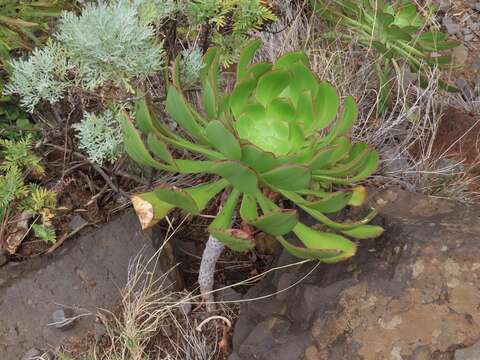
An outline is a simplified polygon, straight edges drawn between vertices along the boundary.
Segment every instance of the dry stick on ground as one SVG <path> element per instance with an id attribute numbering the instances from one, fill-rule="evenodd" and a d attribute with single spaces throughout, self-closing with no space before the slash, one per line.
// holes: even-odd
<path id="1" fill-rule="evenodd" d="M 128 199 L 128 194 L 122 190 L 117 187 L 113 182 L 109 175 L 97 164 L 91 161 L 87 157 L 82 154 L 75 151 L 69 150 L 67 151 L 69 151 L 75 156 L 87 162 L 98 172 L 109 186 L 117 193 L 123 196 Z M 59 150 L 63 151 L 64 149 L 61 147 L 57 145 L 49 143 L 46 144 L 46 145 Z M 118 172 L 115 173 L 118 174 Z"/>

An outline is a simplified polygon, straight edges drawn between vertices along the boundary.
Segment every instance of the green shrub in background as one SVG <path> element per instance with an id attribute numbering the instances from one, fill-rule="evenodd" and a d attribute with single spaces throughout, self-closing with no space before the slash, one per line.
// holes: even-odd
<path id="1" fill-rule="evenodd" d="M 46 41 L 49 35 L 49 27 L 51 20 L 59 16 L 64 9 L 71 8 L 70 2 L 61 0 L 3 0 L 0 6 L 0 61 L 4 66 L 4 61 L 10 58 L 11 51 L 21 49 L 26 50 L 30 50 Z"/>
<path id="2" fill-rule="evenodd" d="M 211 43 L 221 49 L 221 61 L 225 66 L 234 62 L 238 59 L 238 51 L 248 39 L 248 33 L 254 30 L 258 30 L 265 24 L 276 20 L 276 16 L 273 11 L 260 0 L 196 0 L 185 2 L 185 13 L 189 21 L 190 27 L 194 29 L 196 27 L 203 29 L 203 34 L 211 34 Z"/>
<path id="3" fill-rule="evenodd" d="M 356 253 L 356 243 L 347 238 L 361 239 L 378 237 L 382 232 L 383 228 L 367 224 L 375 215 L 375 210 L 359 222 L 341 223 L 331 220 L 326 214 L 337 212 L 349 205 L 360 205 L 365 200 L 365 189 L 353 185 L 367 178 L 378 166 L 378 154 L 365 143 L 351 143 L 347 135 L 357 116 L 357 108 L 353 98 L 347 97 L 341 104 L 334 88 L 325 82 L 319 82 L 310 70 L 307 56 L 301 52 L 287 53 L 275 63 L 250 63 L 260 45 L 258 40 L 245 46 L 237 65 L 237 80 L 234 90 L 224 94 L 219 87 L 219 52 L 214 48 L 205 54 L 201 78 L 203 112 L 188 103 L 181 89 L 178 58 L 173 75 L 173 83 L 168 90 L 166 109 L 170 116 L 190 135 L 188 139 L 174 132 L 155 118 L 145 99 L 138 103 L 134 116 L 137 125 L 147 139 L 145 147 L 141 136 L 125 112 L 122 121 L 125 150 L 137 163 L 164 171 L 184 173 L 204 173 L 218 176 L 219 180 L 184 189 L 163 185 L 149 192 L 133 195 L 132 201 L 144 229 L 151 226 L 166 216 L 170 210 L 177 207 L 193 214 L 199 214 L 216 194 L 224 191 L 228 196 L 222 209 L 209 227 L 210 235 L 234 251 L 246 251 L 255 245 L 253 234 L 232 226 L 237 208 L 242 221 L 277 238 L 288 251 L 301 258 L 317 259 L 329 263 L 347 259 Z M 312 229 L 299 221 L 296 209 L 281 207 L 281 202 L 274 200 L 273 193 L 279 194 L 326 226 L 323 231 Z M 170 147 L 187 150 L 206 160 L 181 160 L 173 157 Z M 302 242 L 302 246 L 293 245 L 283 237 L 292 231 Z"/>
<path id="4" fill-rule="evenodd" d="M 449 40 L 446 34 L 439 31 L 427 29 L 427 17 L 432 15 L 436 8 L 432 6 L 425 10 L 427 14 L 421 14 L 412 0 L 396 0 L 388 3 L 382 0 L 362 0 L 358 1 L 340 0 L 311 0 L 312 5 L 317 13 L 335 26 L 339 25 L 345 29 L 344 33 L 334 32 L 325 35 L 334 39 L 339 38 L 349 42 L 355 39 L 366 48 L 373 49 L 376 55 L 376 70 L 379 83 L 379 101 L 378 108 L 382 113 L 391 105 L 391 91 L 389 86 L 390 74 L 393 68 L 399 78 L 401 78 L 400 62 L 408 64 L 411 70 L 420 74 L 423 84 L 426 80 L 425 70 L 429 67 L 447 68 L 451 66 L 450 57 L 438 53 L 458 46 L 457 42 Z M 456 90 L 452 87 L 442 82 L 438 84 L 445 89 Z"/>
<path id="5" fill-rule="evenodd" d="M 12 58 L 12 53 L 18 56 L 33 49 L 34 47 L 41 46 L 48 38 L 50 27 L 50 22 L 60 15 L 62 10 L 72 8 L 71 2 L 64 0 L 3 0 L 0 4 L 0 136 L 12 139 L 18 139 L 24 135 L 24 131 L 30 131 L 36 128 L 28 119 L 28 115 L 15 105 L 10 96 L 4 95 L 4 86 L 8 79 L 8 74 L 11 69 L 7 64 Z"/>
<path id="6" fill-rule="evenodd" d="M 9 219 L 12 219 L 22 213 L 28 218 L 35 217 L 33 231 L 37 237 L 47 242 L 55 242 L 55 232 L 51 223 L 51 219 L 56 206 L 56 193 L 40 186 L 31 180 L 39 179 L 45 175 L 44 169 L 40 163 L 40 158 L 33 154 L 31 150 L 32 144 L 32 140 L 28 137 L 17 141 L 4 139 L 0 140 L 0 221 L 8 225 Z"/>

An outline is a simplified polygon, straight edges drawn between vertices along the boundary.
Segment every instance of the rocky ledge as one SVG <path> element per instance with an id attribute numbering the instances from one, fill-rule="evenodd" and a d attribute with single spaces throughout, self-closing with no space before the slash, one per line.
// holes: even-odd
<path id="1" fill-rule="evenodd" d="M 249 299 L 275 294 L 267 298 L 246 303 L 241 307 L 241 315 L 234 332 L 234 352 L 228 360 L 248 359 L 271 360 L 346 360 L 448 360 L 480 360 L 480 295 L 480 208 L 406 192 L 389 190 L 374 197 L 373 201 L 381 208 L 381 220 L 387 231 L 380 240 L 364 241 L 357 256 L 347 262 L 329 266 L 310 263 L 279 271 L 266 278 L 244 296 Z M 283 253 L 277 265 L 284 265 L 298 261 Z"/>

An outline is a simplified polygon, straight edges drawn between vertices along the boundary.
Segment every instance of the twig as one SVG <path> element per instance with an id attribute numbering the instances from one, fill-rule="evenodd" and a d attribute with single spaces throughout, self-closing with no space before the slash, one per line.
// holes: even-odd
<path id="1" fill-rule="evenodd" d="M 211 316 L 202 321 L 196 328 L 197 331 L 201 332 L 202 330 L 203 325 L 204 325 L 207 323 L 212 320 L 219 319 L 223 321 L 224 321 L 228 328 L 231 328 L 232 325 L 230 320 L 227 318 L 223 316 L 215 315 L 216 316 Z"/>
<path id="2" fill-rule="evenodd" d="M 87 226 L 93 225 L 96 223 L 84 223 L 71 232 L 65 235 L 61 238 L 53 245 L 46 251 L 46 254 L 50 254 L 51 253 L 63 244 L 63 242 L 74 235 Z"/>
<path id="3" fill-rule="evenodd" d="M 93 162 L 87 157 L 82 154 L 72 150 L 67 150 L 69 151 L 74 155 L 79 158 L 83 160 L 88 162 L 103 178 L 108 185 L 117 193 L 125 197 L 126 198 L 128 198 L 128 194 L 122 190 L 120 189 L 115 185 L 110 177 L 100 166 Z M 61 147 L 57 145 L 49 143 L 44 144 L 59 150 L 64 151 L 64 148 Z"/>

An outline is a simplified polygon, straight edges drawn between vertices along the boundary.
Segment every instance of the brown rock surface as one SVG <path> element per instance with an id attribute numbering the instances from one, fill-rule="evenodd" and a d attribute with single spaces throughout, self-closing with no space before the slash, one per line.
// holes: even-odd
<path id="1" fill-rule="evenodd" d="M 381 220 L 387 231 L 381 239 L 363 242 L 357 256 L 347 262 L 330 266 L 309 264 L 279 271 L 261 282 L 247 294 L 248 299 L 280 291 L 278 283 L 283 271 L 294 274 L 299 283 L 280 297 L 276 296 L 243 305 L 234 336 L 234 350 L 241 359 L 261 359 L 376 360 L 437 360 L 455 359 L 455 351 L 473 346 L 480 338 L 480 208 L 405 192 L 389 190 L 376 196 L 374 200 L 381 208 Z M 284 253 L 279 261 L 280 265 L 296 261 Z M 287 345 L 290 352 L 278 351 Z"/>

